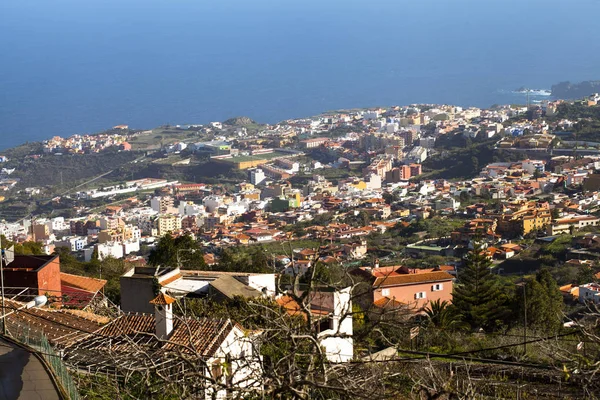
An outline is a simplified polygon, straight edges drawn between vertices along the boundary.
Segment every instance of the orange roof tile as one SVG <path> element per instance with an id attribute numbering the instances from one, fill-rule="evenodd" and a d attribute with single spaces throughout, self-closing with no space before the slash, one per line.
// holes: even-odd
<path id="1" fill-rule="evenodd" d="M 406 274 L 384 277 L 377 278 L 372 285 L 378 287 L 383 286 L 394 286 L 405 285 L 429 282 L 453 280 L 453 276 L 446 272 L 442 271 L 438 271 L 434 272 Z"/>
<path id="2" fill-rule="evenodd" d="M 60 274 L 61 286 L 66 286 L 91 292 L 96 293 L 102 289 L 106 285 L 107 281 L 102 279 L 93 278 L 70 274 L 62 272 Z"/>
<path id="3" fill-rule="evenodd" d="M 176 274 L 162 281 L 159 281 L 159 282 L 161 286 L 165 286 L 183 277 L 182 276 L 181 274 Z"/>
<path id="4" fill-rule="evenodd" d="M 172 297 L 161 292 L 154 298 L 154 299 L 150 301 L 150 304 L 161 305 L 166 305 L 174 303 L 176 299 Z"/>
<path id="5" fill-rule="evenodd" d="M 387 297 L 382 297 L 373 303 L 374 306 L 380 308 L 399 308 L 405 305 L 404 303 L 396 301 L 397 300 Z"/>

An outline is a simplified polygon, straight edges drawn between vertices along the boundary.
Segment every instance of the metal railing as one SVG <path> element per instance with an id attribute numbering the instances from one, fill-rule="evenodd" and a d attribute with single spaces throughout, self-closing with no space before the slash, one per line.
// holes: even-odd
<path id="1" fill-rule="evenodd" d="M 55 351 L 49 343 L 47 338 L 40 330 L 33 330 L 27 325 L 18 324 L 8 320 L 7 327 L 8 335 L 13 339 L 31 348 L 41 355 L 52 370 L 52 372 L 58 383 L 70 400 L 79 400 L 80 398 L 75 382 L 69 373 L 66 366 L 63 362 L 60 355 Z M 4 320 L 0 320 L 0 327 L 3 328 Z"/>

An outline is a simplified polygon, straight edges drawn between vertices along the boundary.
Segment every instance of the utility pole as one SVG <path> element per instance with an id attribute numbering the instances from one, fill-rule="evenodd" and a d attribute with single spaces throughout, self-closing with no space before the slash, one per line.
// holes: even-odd
<path id="1" fill-rule="evenodd" d="M 523 329 L 524 327 L 523 336 L 523 346 L 524 354 L 526 357 L 527 351 L 527 306 L 526 289 L 526 285 L 524 279 L 524 275 L 522 275 L 523 287 L 524 310 L 524 316 Z"/>
<path id="2" fill-rule="evenodd" d="M 32 241 L 35 242 L 36 242 L 35 231 L 35 220 L 33 215 L 30 215 L 31 228 L 32 236 Z"/>
<path id="3" fill-rule="evenodd" d="M 2 248 L 2 239 L 0 235 L 0 276 L 1 292 L 2 300 L 1 304 L 2 310 L 2 321 L 3 333 L 5 336 L 7 335 L 6 318 L 5 300 L 4 283 L 4 277 L 3 273 L 4 265 L 4 251 Z"/>

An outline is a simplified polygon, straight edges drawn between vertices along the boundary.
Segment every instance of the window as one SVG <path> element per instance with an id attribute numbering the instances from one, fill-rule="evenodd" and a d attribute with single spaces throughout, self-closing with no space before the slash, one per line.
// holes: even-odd
<path id="1" fill-rule="evenodd" d="M 390 292 L 390 290 L 388 289 L 382 289 L 382 296 L 389 296 Z"/>
<path id="2" fill-rule="evenodd" d="M 416 293 L 415 294 L 415 299 L 422 299 L 426 298 L 426 293 L 424 292 L 418 292 Z"/>
<path id="3" fill-rule="evenodd" d="M 443 290 L 443 284 L 436 284 L 432 286 L 432 291 L 439 291 Z"/>

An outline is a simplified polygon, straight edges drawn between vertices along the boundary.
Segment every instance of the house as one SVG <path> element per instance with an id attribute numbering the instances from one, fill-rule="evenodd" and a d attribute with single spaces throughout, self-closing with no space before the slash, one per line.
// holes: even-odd
<path id="1" fill-rule="evenodd" d="M 68 359 L 75 360 L 80 368 L 94 365 L 103 360 L 111 360 L 116 363 L 127 362 L 128 368 L 151 369 L 159 363 L 163 371 L 173 368 L 181 368 L 182 360 L 187 357 L 195 359 L 201 372 L 190 374 L 190 378 L 201 387 L 200 398 L 213 399 L 222 399 L 236 397 L 236 390 L 254 387 L 260 391 L 258 378 L 253 378 L 255 371 L 259 371 L 261 359 L 252 343 L 252 337 L 238 324 L 228 319 L 217 320 L 206 318 L 176 318 L 173 313 L 173 305 L 177 300 L 161 292 L 150 301 L 154 314 L 123 314 L 64 350 L 64 354 Z M 203 374 L 207 380 L 199 379 Z M 139 357 L 144 353 L 149 357 Z M 209 384 L 213 379 L 216 384 Z"/>
<path id="2" fill-rule="evenodd" d="M 84 308 L 97 299 L 104 303 L 104 297 L 100 292 L 104 287 L 107 281 L 105 280 L 81 276 L 61 272 L 59 255 L 38 255 L 34 256 L 18 255 L 4 267 L 4 277 L 5 293 L 10 294 L 13 299 L 20 300 L 30 300 L 32 296 L 46 295 L 53 304 L 65 306 L 72 308 Z"/>
<path id="3" fill-rule="evenodd" d="M 151 313 L 152 309 L 149 302 L 153 297 L 157 288 L 174 298 L 191 297 L 210 297 L 214 299 L 232 299 L 237 296 L 248 298 L 255 298 L 269 296 L 273 296 L 275 292 L 275 274 L 260 274 L 237 272 L 204 271 L 181 270 L 177 268 L 158 268 L 141 266 L 133 268 L 120 277 L 121 299 L 121 309 L 126 312 Z"/>
<path id="4" fill-rule="evenodd" d="M 337 363 L 347 362 L 353 360 L 353 325 L 352 312 L 351 287 L 339 290 L 318 290 L 310 293 L 308 297 L 309 309 L 318 330 L 318 339 L 325 352 L 327 358 L 330 362 Z M 291 315 L 307 316 L 303 314 L 304 310 L 288 293 L 278 297 L 276 301 L 282 307 Z"/>
<path id="5" fill-rule="evenodd" d="M 405 267 L 399 267 L 391 273 L 383 275 L 371 272 L 374 279 L 372 285 L 372 300 L 374 304 L 383 298 L 393 299 L 408 306 L 415 311 L 420 311 L 424 309 L 429 302 L 437 300 L 452 302 L 453 276 L 444 271 L 433 271 L 429 270 L 422 272 L 416 269 L 409 269 Z"/>
<path id="6" fill-rule="evenodd" d="M 589 284 L 579 285 L 579 303 L 587 303 L 600 304 L 600 284 L 596 283 L 587 283 Z"/>
<path id="7" fill-rule="evenodd" d="M 101 303 L 105 302 L 104 296 L 100 293 L 106 284 L 107 280 L 81 276 L 60 272 L 60 279 L 62 295 L 62 304 L 74 308 L 84 308 L 92 303 L 95 299 L 99 299 Z"/>
<path id="8" fill-rule="evenodd" d="M 4 264 L 3 273 L 5 292 L 21 296 L 30 296 L 45 295 L 54 301 L 60 301 L 62 295 L 61 284 L 60 259 L 58 255 L 50 256 L 41 255 L 37 256 L 15 255 L 13 260 Z"/>
<path id="9" fill-rule="evenodd" d="M 552 224 L 547 226 L 547 234 L 551 236 L 565 233 L 569 234 L 582 228 L 589 226 L 596 226 L 600 223 L 600 219 L 594 216 L 590 215 L 575 215 L 555 220 Z"/>
<path id="10" fill-rule="evenodd" d="M 364 258 L 367 252 L 367 241 L 363 239 L 356 243 L 344 244 L 343 249 L 345 254 L 350 258 L 355 259 L 359 259 Z"/>

